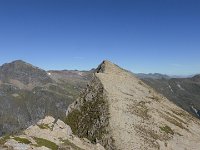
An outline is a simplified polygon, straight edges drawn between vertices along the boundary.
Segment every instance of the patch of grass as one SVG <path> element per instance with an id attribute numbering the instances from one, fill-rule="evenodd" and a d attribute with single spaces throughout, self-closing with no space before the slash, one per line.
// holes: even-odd
<path id="1" fill-rule="evenodd" d="M 49 129 L 51 128 L 47 125 L 49 124 L 38 124 L 37 126 L 41 129 Z"/>
<path id="2" fill-rule="evenodd" d="M 14 137 L 14 140 L 20 143 L 26 144 L 30 144 L 32 142 L 28 140 L 29 139 L 18 137 Z"/>
<path id="3" fill-rule="evenodd" d="M 174 132 L 169 126 L 165 125 L 164 127 L 160 127 L 160 129 L 168 134 L 174 135 Z"/>
<path id="4" fill-rule="evenodd" d="M 102 85 L 98 85 L 99 83 L 93 87 L 93 85 L 89 85 L 87 90 L 86 93 L 81 95 L 81 97 L 82 105 L 78 108 L 80 109 L 75 109 L 70 112 L 65 120 L 65 124 L 66 122 L 72 129 L 73 133 L 77 135 L 81 138 L 86 138 L 95 144 L 97 140 L 101 142 L 105 136 L 108 132 L 107 130 L 108 124 L 108 119 L 109 115 L 108 110 L 108 105 L 104 99 L 103 90 Z M 89 95 L 92 97 L 87 97 L 87 95 Z M 105 146 L 106 145 L 102 144 L 103 145 Z"/>
<path id="5" fill-rule="evenodd" d="M 79 121 L 78 117 L 79 119 L 81 115 L 82 116 L 81 112 L 78 110 L 73 110 L 72 112 L 68 114 L 69 115 L 65 118 L 64 122 L 69 125 L 70 125 L 71 128 L 73 133 L 76 133 L 78 128 Z"/>
<path id="6" fill-rule="evenodd" d="M 188 131 L 190 131 L 188 129 L 183 126 L 181 122 L 177 121 L 176 119 L 164 114 L 160 112 L 161 113 L 163 118 L 172 124 L 175 124 L 173 125 L 180 127 L 178 128 L 184 129 Z"/>
<path id="7" fill-rule="evenodd" d="M 96 99 L 93 101 L 85 102 L 83 106 L 81 107 L 80 111 L 76 109 L 74 110 L 70 113 L 69 114 L 65 120 L 65 123 L 69 125 L 72 129 L 72 132 L 82 138 L 85 137 L 91 141 L 92 143 L 96 143 L 96 139 L 100 140 L 106 132 L 105 127 L 107 126 L 106 119 L 97 127 L 96 125 L 95 127 L 95 123 L 100 122 L 101 119 L 103 115 L 107 116 L 107 106 L 103 100 L 97 96 L 100 99 Z M 94 132 L 90 130 L 94 130 L 93 129 L 95 128 Z"/>
<path id="8" fill-rule="evenodd" d="M 34 139 L 37 144 L 37 145 L 34 146 L 40 147 L 44 146 L 52 150 L 58 150 L 58 145 L 55 144 L 55 143 L 45 139 L 41 138 L 34 137 Z"/>
<path id="9" fill-rule="evenodd" d="M 0 138 L 0 145 L 1 145 L 5 144 L 8 139 L 10 139 L 10 136 L 8 135 L 6 135 Z"/>
<path id="10" fill-rule="evenodd" d="M 109 115 L 110 117 L 108 106 L 109 108 L 107 101 L 104 99 L 108 98 L 104 95 L 104 90 L 103 86 L 99 80 L 98 78 L 94 77 L 91 82 L 91 83 L 87 85 L 87 89 L 83 92 L 82 91 L 79 98 L 80 104 L 67 115 L 65 122 L 71 127 L 74 134 L 81 138 L 86 138 L 94 144 L 99 143 L 107 149 L 115 149 L 112 147 L 115 147 L 113 142 L 109 136 L 108 134 L 110 130 L 109 123 Z"/>
<path id="11" fill-rule="evenodd" d="M 138 84 L 143 85 L 142 81 L 138 81 Z"/>
<path id="12" fill-rule="evenodd" d="M 168 112 L 165 112 L 173 118 L 179 121 L 180 122 L 184 123 L 182 124 L 187 124 L 187 123 L 173 114 L 172 114 Z"/>
<path id="13" fill-rule="evenodd" d="M 81 137 L 85 137 L 91 141 L 92 143 L 96 143 L 96 139 L 100 140 L 101 138 L 102 140 L 103 135 L 106 134 L 106 130 L 107 124 L 106 119 L 105 120 L 100 118 L 102 118 L 103 115 L 104 117 L 105 118 L 107 118 L 107 106 L 104 101 L 104 100 L 98 96 L 96 97 L 100 99 L 97 99 L 97 100 L 85 103 L 85 106 L 84 104 L 82 108 L 81 106 L 81 112 L 83 112 L 82 116 L 83 115 L 85 115 L 82 121 L 83 121 L 81 126 L 83 127 L 85 128 L 79 128 L 78 127 L 78 132 L 82 134 Z M 98 122 L 101 122 L 99 126 L 96 126 L 97 121 Z M 92 130 L 95 128 L 95 129 L 93 132 Z M 86 126 L 84 127 L 84 123 Z"/>
<path id="14" fill-rule="evenodd" d="M 162 141 L 162 139 L 161 135 L 154 130 L 150 129 L 147 128 L 141 125 L 136 125 L 135 128 L 138 135 L 142 138 L 143 138 L 144 142 L 147 143 L 148 143 L 149 147 L 156 149 L 159 149 L 159 145 L 156 141 L 157 139 L 158 141 L 158 139 Z"/>
<path id="15" fill-rule="evenodd" d="M 158 101 L 156 102 L 160 102 L 160 97 L 155 95 L 151 96 L 153 97 L 148 97 L 151 98 L 153 100 Z"/>
<path id="16" fill-rule="evenodd" d="M 148 109 L 146 105 L 145 106 L 146 102 L 142 101 L 139 102 L 139 103 L 129 106 L 127 107 L 129 107 L 129 111 L 134 114 L 138 116 L 143 118 L 144 119 L 149 119 L 150 117 L 148 114 Z"/>
<path id="17" fill-rule="evenodd" d="M 81 148 L 72 143 L 68 140 L 64 140 L 61 142 L 64 142 L 63 147 L 60 148 L 64 150 L 65 149 L 81 150 L 85 150 Z"/>
<path id="18" fill-rule="evenodd" d="M 173 113 L 179 116 L 183 116 L 182 117 L 186 116 L 186 115 L 183 111 L 177 110 L 171 110 Z"/>

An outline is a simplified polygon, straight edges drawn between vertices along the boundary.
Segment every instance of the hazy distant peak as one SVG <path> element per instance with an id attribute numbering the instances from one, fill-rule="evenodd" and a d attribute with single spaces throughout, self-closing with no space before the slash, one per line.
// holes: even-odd
<path id="1" fill-rule="evenodd" d="M 195 81 L 200 82 L 200 74 L 199 75 L 195 75 L 194 77 L 191 78 Z"/>
<path id="2" fill-rule="evenodd" d="M 22 60 L 15 60 L 10 63 L 21 63 L 26 64 L 28 63 Z"/>
<path id="3" fill-rule="evenodd" d="M 16 60 L 9 63 L 6 63 L 1 66 L 3 68 L 11 67 L 14 68 L 19 68 L 30 67 L 40 69 L 37 67 L 33 66 L 33 65 L 22 60 Z"/>
<path id="4" fill-rule="evenodd" d="M 2 82 L 6 82 L 10 83 L 14 81 L 17 82 L 15 81 L 19 82 L 18 81 L 24 84 L 25 85 L 32 84 L 30 85 L 38 83 L 39 84 L 43 83 L 47 83 L 52 82 L 51 78 L 47 75 L 46 71 L 43 70 L 28 63 L 22 60 L 14 60 L 16 61 L 11 61 L 13 62 L 3 64 L 0 68 L 0 79 Z"/>
<path id="5" fill-rule="evenodd" d="M 143 79 L 149 78 L 154 79 L 164 79 L 162 78 L 167 79 L 172 78 L 169 76 L 164 74 L 156 73 L 151 73 L 147 74 L 141 73 L 139 73 L 135 75 L 138 76 L 136 77 Z"/>
<path id="6" fill-rule="evenodd" d="M 15 60 L 9 63 L 10 64 L 18 64 L 31 65 L 32 66 L 30 63 L 26 62 L 23 60 Z"/>

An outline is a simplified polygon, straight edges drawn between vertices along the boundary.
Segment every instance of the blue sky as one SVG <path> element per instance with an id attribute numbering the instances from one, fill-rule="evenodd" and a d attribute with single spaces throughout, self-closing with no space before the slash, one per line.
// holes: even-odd
<path id="1" fill-rule="evenodd" d="M 102 60 L 107 59 L 121 66 L 134 72 L 156 72 L 170 74 L 179 74 L 177 75 L 200 73 L 200 0 L 103 0 L 0 0 L 0 64 L 17 59 L 21 59 L 47 70 L 52 69 L 74 69 L 87 70 L 96 67 Z"/>

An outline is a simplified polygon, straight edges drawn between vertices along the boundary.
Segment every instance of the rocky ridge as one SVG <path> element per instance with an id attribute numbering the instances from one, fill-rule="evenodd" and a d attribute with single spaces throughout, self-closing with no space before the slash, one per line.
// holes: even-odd
<path id="1" fill-rule="evenodd" d="M 133 149 L 144 150 L 150 150 L 161 149 L 166 150 L 177 149 L 175 150 L 189 149 L 198 150 L 200 145 L 199 143 L 200 137 L 200 121 L 193 117 L 185 111 L 174 104 L 133 75 L 132 73 L 125 70 L 108 61 L 104 61 L 97 69 L 94 78 L 87 88 L 75 102 L 68 108 L 66 122 L 68 124 L 72 127 L 72 131 L 77 135 L 82 138 L 84 137 L 89 139 L 93 143 L 99 143 L 104 146 L 107 150 L 118 149 L 122 150 L 126 149 L 129 150 Z"/>

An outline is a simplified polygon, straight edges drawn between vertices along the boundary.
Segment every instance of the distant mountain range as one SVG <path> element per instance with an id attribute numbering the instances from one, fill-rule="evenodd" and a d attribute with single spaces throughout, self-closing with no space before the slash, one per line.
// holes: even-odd
<path id="1" fill-rule="evenodd" d="M 147 74 L 140 73 L 135 75 L 142 80 L 147 84 L 152 87 L 157 91 L 165 96 L 174 103 L 182 108 L 195 116 L 195 117 L 200 118 L 200 75 L 188 76 L 183 78 L 183 76 L 170 76 L 157 73 L 151 74 L 152 73 L 148 74 Z"/>
<path id="2" fill-rule="evenodd" d="M 62 121 L 65 117 L 65 113 L 68 105 L 78 98 L 79 93 L 85 88 L 88 82 L 92 79 L 95 68 L 89 71 L 67 70 L 61 70 L 63 71 L 56 70 L 46 71 L 32 65 L 21 60 L 17 60 L 10 63 L 3 64 L 0 68 L 0 135 L 7 133 L 19 131 L 21 129 L 25 128 L 30 125 L 45 117 L 46 115 L 50 115 L 56 118 L 60 118 Z M 170 76 L 157 73 L 153 74 L 141 74 L 135 74 L 146 83 L 165 96 L 176 104 L 197 117 L 200 117 L 200 75 L 197 75 L 191 78 L 173 78 Z"/>
<path id="3" fill-rule="evenodd" d="M 44 118 L 45 116 L 50 115 L 57 119 L 60 118 L 62 121 L 65 117 L 66 110 L 69 104 L 71 104 L 78 96 L 80 91 L 85 87 L 92 76 L 92 72 L 70 71 L 45 71 L 41 69 L 23 61 L 17 60 L 0 66 L 0 136 L 9 133 L 14 133 L 31 125 L 35 123 L 40 119 Z"/>
<path id="4" fill-rule="evenodd" d="M 174 103 L 182 108 L 195 116 L 195 117 L 200 118 L 200 75 L 195 75 L 194 77 L 186 78 L 150 78 L 152 77 L 146 78 L 141 78 L 145 83 L 152 87 L 157 91 L 160 93 L 161 93 Z"/>
<path id="5" fill-rule="evenodd" d="M 138 146 L 143 149 L 157 149 L 162 146 L 166 147 L 177 148 L 177 145 L 187 148 L 191 146 L 182 141 L 193 142 L 193 150 L 200 146 L 193 140 L 199 137 L 192 132 L 194 131 L 199 132 L 191 124 L 197 125 L 195 119 L 180 108 L 182 108 L 194 116 L 200 119 L 200 74 L 190 78 L 176 78 L 158 73 L 152 74 L 134 74 L 119 67 L 109 61 L 105 61 L 95 69 L 89 71 L 67 70 L 54 70 L 46 71 L 32 65 L 21 60 L 17 60 L 0 66 L 0 135 L 11 134 L 13 137 L 0 138 L 0 148 L 6 148 L 10 149 L 18 147 L 29 149 L 41 149 L 35 147 L 35 145 L 26 143 L 22 146 L 19 142 L 26 137 L 30 143 L 34 141 L 38 144 L 38 139 L 47 142 L 51 145 L 42 145 L 48 147 L 52 146 L 57 150 L 58 148 L 67 149 L 99 149 L 103 150 L 126 149 L 128 150 L 132 148 L 138 149 Z M 86 144 L 82 138 L 86 138 L 90 141 Z M 21 135 L 21 130 L 25 130 Z M 64 130 L 67 134 L 62 134 Z M 175 139 L 175 143 L 170 139 Z M 164 97 L 158 93 L 164 94 Z"/>
<path id="6" fill-rule="evenodd" d="M 135 74 L 138 78 L 143 79 L 147 78 L 158 79 L 162 79 L 163 77 L 163 79 L 178 78 L 189 78 L 194 76 L 196 75 L 168 75 L 157 73 L 151 73 L 147 74 L 143 73 L 137 73 Z"/>
<path id="7" fill-rule="evenodd" d="M 138 78 L 143 79 L 147 78 L 158 79 L 163 79 L 161 78 L 167 79 L 172 78 L 170 76 L 157 73 L 151 73 L 147 74 L 141 73 L 137 73 L 139 74 L 135 74 Z"/>
<path id="8" fill-rule="evenodd" d="M 200 120 L 191 115 L 198 117 L 199 111 L 200 75 L 189 78 L 180 79 L 170 78 L 165 75 L 155 74 L 150 74 L 148 79 L 144 74 L 141 80 L 132 73 L 108 61 L 103 61 L 97 68 L 90 71 L 71 71 L 67 70 L 59 71 L 45 71 L 22 61 L 16 61 L 0 66 L 0 108 L 0 132 L 6 136 L 0 137 L 0 150 L 66 150 L 133 150 L 167 150 L 186 149 L 199 150 L 200 144 Z"/>

